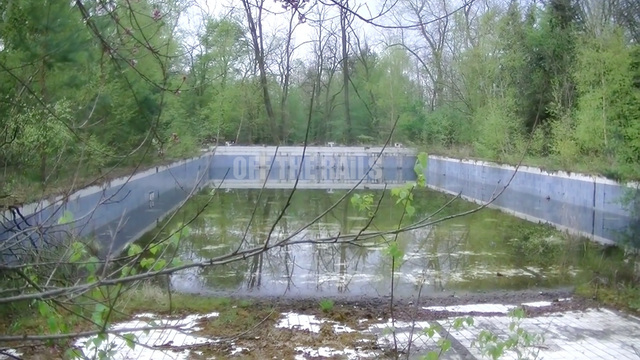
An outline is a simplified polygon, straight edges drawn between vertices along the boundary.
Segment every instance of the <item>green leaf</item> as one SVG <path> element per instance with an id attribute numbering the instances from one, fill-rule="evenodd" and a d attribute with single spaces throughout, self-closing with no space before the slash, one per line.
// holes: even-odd
<path id="1" fill-rule="evenodd" d="M 91 318 L 94 324 L 98 326 L 102 326 L 103 324 L 103 314 L 100 312 L 93 312 Z"/>
<path id="2" fill-rule="evenodd" d="M 94 288 L 96 289 L 92 290 L 91 295 L 92 299 L 97 300 L 99 300 L 103 298 L 103 296 L 102 292 L 100 288 Z"/>
<path id="3" fill-rule="evenodd" d="M 474 322 L 474 319 L 471 317 L 467 317 L 465 320 L 465 321 L 468 327 L 469 326 L 473 326 Z"/>
<path id="4" fill-rule="evenodd" d="M 451 347 L 451 341 L 447 339 L 443 339 L 441 346 L 442 352 L 447 352 Z"/>
<path id="5" fill-rule="evenodd" d="M 429 351 L 424 358 L 426 360 L 438 360 L 440 355 L 440 352 L 436 351 Z"/>
<path id="6" fill-rule="evenodd" d="M 41 316 L 46 317 L 49 313 L 50 310 L 48 305 L 46 302 L 42 301 L 41 300 L 38 304 L 38 309 Z"/>
<path id="7" fill-rule="evenodd" d="M 142 252 L 142 248 L 139 245 L 135 244 L 131 244 L 129 247 L 128 252 L 128 256 L 134 256 L 139 254 Z"/>
<path id="8" fill-rule="evenodd" d="M 121 277 L 128 277 L 131 272 L 132 268 L 129 266 L 123 266 L 121 270 Z"/>
<path id="9" fill-rule="evenodd" d="M 71 254 L 69 260 L 71 262 L 76 262 L 81 259 L 82 255 L 83 255 L 87 252 L 86 251 L 83 244 L 79 242 L 74 242 L 71 246 Z"/>
<path id="10" fill-rule="evenodd" d="M 355 207 L 360 203 L 360 195 L 358 194 L 353 194 L 350 200 L 351 204 Z"/>
<path id="11" fill-rule="evenodd" d="M 459 330 L 463 325 L 464 319 L 462 318 L 456 318 L 453 323 L 453 328 L 457 330 Z"/>
<path id="12" fill-rule="evenodd" d="M 102 313 L 108 310 L 108 307 L 105 305 L 101 303 L 97 303 L 95 306 L 94 311 Z"/>
<path id="13" fill-rule="evenodd" d="M 415 212 L 415 208 L 413 206 L 409 205 L 407 205 L 405 209 L 408 216 L 412 216 Z"/>
<path id="14" fill-rule="evenodd" d="M 140 266 L 146 269 L 150 269 L 153 265 L 155 261 L 155 259 L 153 258 L 145 258 L 140 261 Z"/>
<path id="15" fill-rule="evenodd" d="M 57 319 L 53 316 L 52 316 L 48 318 L 47 322 L 49 330 L 53 333 L 57 333 L 59 332 L 59 328 Z"/>
<path id="16" fill-rule="evenodd" d="M 425 329 L 424 330 L 425 334 L 430 338 L 433 338 L 435 335 L 436 331 L 435 326 L 430 326 L 429 328 Z"/>
<path id="17" fill-rule="evenodd" d="M 62 225 L 65 224 L 71 223 L 73 220 L 73 215 L 70 211 L 66 210 L 65 210 L 63 214 L 58 220 L 58 224 Z"/>
<path id="18" fill-rule="evenodd" d="M 74 263 L 74 262 L 78 262 L 81 258 L 82 254 L 78 252 L 73 252 L 75 253 L 72 253 L 69 259 L 69 262 Z"/>
<path id="19" fill-rule="evenodd" d="M 87 270 L 88 271 L 92 274 L 95 274 L 96 268 L 97 270 L 97 265 L 100 261 L 97 257 L 93 256 L 87 260 L 87 264 L 85 266 Z"/>
<path id="20" fill-rule="evenodd" d="M 164 268 L 166 264 L 166 260 L 162 259 L 158 259 L 153 268 L 155 271 L 159 271 L 163 269 Z"/>
<path id="21" fill-rule="evenodd" d="M 417 163 L 421 165 L 422 167 L 426 169 L 427 168 L 428 160 L 428 154 L 425 152 L 421 152 L 417 157 Z"/>
<path id="22" fill-rule="evenodd" d="M 94 345 L 95 348 L 99 348 L 102 343 L 105 340 L 102 337 L 98 336 L 96 336 L 92 341 Z"/>
<path id="23" fill-rule="evenodd" d="M 93 322 L 100 326 L 102 326 L 105 318 L 106 313 L 108 312 L 108 307 L 101 303 L 97 303 L 93 312 L 92 317 Z"/>
<path id="24" fill-rule="evenodd" d="M 395 259 L 399 259 L 403 257 L 403 254 L 399 247 L 397 242 L 393 241 L 395 242 L 390 243 L 387 249 L 389 255 L 393 257 Z"/>
<path id="25" fill-rule="evenodd" d="M 400 192 L 400 198 L 404 200 L 407 199 L 409 193 L 406 189 L 402 189 Z"/>
<path id="26" fill-rule="evenodd" d="M 136 336 L 134 334 L 130 333 L 128 334 L 124 334 L 123 337 L 125 338 L 127 346 L 131 349 L 133 350 L 135 347 Z"/>

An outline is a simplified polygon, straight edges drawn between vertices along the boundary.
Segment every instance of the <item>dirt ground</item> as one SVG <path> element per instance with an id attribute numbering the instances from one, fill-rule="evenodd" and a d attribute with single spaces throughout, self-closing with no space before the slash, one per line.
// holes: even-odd
<path id="1" fill-rule="evenodd" d="M 394 299 L 393 304 L 394 317 L 401 321 L 408 321 L 412 320 L 421 321 L 436 320 L 456 315 L 479 315 L 472 313 L 453 313 L 441 311 L 430 311 L 421 309 L 422 307 L 439 306 L 450 306 L 472 304 L 491 304 L 518 305 L 522 303 L 541 301 L 549 301 L 555 304 L 551 307 L 529 307 L 526 312 L 532 316 L 549 313 L 599 307 L 597 302 L 581 297 L 575 297 L 572 288 L 551 290 L 497 291 L 482 293 L 470 293 L 448 294 L 423 296 L 418 299 L 405 298 Z M 346 297 L 339 299 L 334 299 L 334 312 L 344 308 L 345 314 L 357 319 L 372 318 L 390 318 L 390 296 L 382 296 L 377 298 L 354 298 Z M 291 311 L 311 315 L 326 316 L 319 307 L 320 299 L 277 298 L 256 297 L 252 298 L 242 297 L 243 300 L 251 299 L 253 307 L 275 307 L 284 311 Z M 557 301 L 572 297 L 571 301 Z"/>
<path id="2" fill-rule="evenodd" d="M 301 330 L 276 327 L 284 312 L 305 315 L 313 315 L 317 318 L 336 322 L 355 330 L 363 331 L 373 324 L 384 323 L 391 319 L 393 308 L 393 319 L 398 322 L 429 321 L 465 316 L 504 316 L 504 313 L 454 313 L 443 311 L 430 311 L 422 308 L 433 306 L 449 306 L 471 304 L 491 304 L 518 305 L 525 303 L 543 301 L 551 302 L 553 306 L 535 307 L 524 307 L 528 317 L 558 312 L 599 307 L 595 301 L 575 296 L 571 289 L 548 290 L 505 291 L 467 294 L 427 296 L 417 299 L 397 299 L 391 309 L 389 297 L 369 298 L 351 298 L 333 299 L 333 305 L 323 310 L 320 305 L 321 299 L 271 298 L 231 298 L 224 306 L 210 310 L 218 312 L 219 316 L 200 320 L 198 324 L 199 329 L 191 335 L 221 340 L 213 343 L 189 347 L 190 352 L 189 359 L 229 358 L 233 351 L 233 359 L 294 359 L 297 354 L 296 347 L 316 348 L 327 347 L 338 349 L 350 348 L 359 350 L 385 352 L 376 343 L 374 334 L 357 332 L 335 332 L 332 323 L 324 323 L 318 333 Z M 61 359 L 65 349 L 59 346 L 37 346 L 22 349 L 21 359 Z M 172 344 L 154 344 L 161 349 L 183 350 Z M 179 311 L 172 314 L 169 318 L 181 318 L 188 313 Z M 326 356 L 321 359 L 343 358 Z M 572 301 L 559 301 L 568 298 Z M 238 349 L 251 349 L 243 351 Z"/>
<path id="3" fill-rule="evenodd" d="M 252 305 L 245 310 L 261 320 L 247 328 L 234 328 L 242 322 L 220 326 L 219 319 L 205 321 L 202 331 L 196 333 L 205 336 L 223 337 L 229 340 L 216 345 L 204 345 L 191 358 L 195 359 L 220 358 L 227 358 L 234 347 L 252 349 L 248 352 L 234 353 L 234 358 L 257 359 L 293 359 L 296 354 L 295 347 L 315 348 L 328 347 L 338 349 L 357 348 L 361 351 L 375 350 L 385 352 L 373 341 L 362 340 L 375 340 L 373 335 L 358 333 L 335 333 L 331 325 L 322 326 L 319 333 L 281 328 L 275 328 L 281 313 L 293 312 L 299 314 L 314 315 L 319 319 L 325 319 L 343 324 L 354 330 L 366 330 L 371 324 L 385 322 L 391 318 L 390 298 L 362 299 L 337 299 L 330 310 L 321 310 L 318 299 L 292 299 L 262 298 L 252 300 Z M 596 302 L 582 298 L 573 298 L 571 290 L 562 290 L 542 291 L 531 290 L 515 292 L 494 292 L 482 294 L 465 294 L 456 296 L 446 295 L 433 297 L 425 297 L 419 300 L 402 299 L 394 302 L 393 317 L 397 322 L 430 321 L 463 316 L 504 316 L 504 313 L 454 313 L 443 311 L 429 311 L 421 308 L 431 306 L 449 306 L 471 304 L 493 304 L 518 305 L 522 303 L 544 301 L 552 302 L 553 306 L 535 307 L 524 307 L 528 317 L 544 314 L 598 307 Z M 559 301 L 570 297 L 572 301 Z M 329 359 L 334 357 L 317 357 L 324 359 Z"/>

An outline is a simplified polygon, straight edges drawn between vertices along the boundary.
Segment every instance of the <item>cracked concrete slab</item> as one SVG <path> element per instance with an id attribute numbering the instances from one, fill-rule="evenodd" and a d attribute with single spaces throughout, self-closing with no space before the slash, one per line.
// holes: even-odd
<path id="1" fill-rule="evenodd" d="M 591 359 L 631 360 L 640 358 L 640 320 L 605 309 L 590 309 L 585 311 L 574 311 L 521 319 L 519 327 L 531 334 L 543 334 L 544 340 L 527 349 L 531 358 L 552 360 Z M 504 339 L 509 336 L 508 331 L 512 319 L 506 316 L 496 316 L 488 317 L 476 316 L 474 320 L 474 326 L 459 330 L 450 330 L 449 333 L 478 359 L 490 359 L 489 355 L 485 357 L 478 348 L 471 346 L 482 330 L 488 330 Z M 512 351 L 506 353 L 501 359 L 517 359 L 516 354 Z M 448 326 L 447 321 L 440 321 L 444 327 Z"/>

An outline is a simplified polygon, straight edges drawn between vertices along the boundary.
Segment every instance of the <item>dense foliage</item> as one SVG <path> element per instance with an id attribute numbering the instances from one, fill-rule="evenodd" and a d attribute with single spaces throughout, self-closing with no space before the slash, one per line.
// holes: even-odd
<path id="1" fill-rule="evenodd" d="M 480 1 L 459 8 L 432 0 L 402 0 L 386 13 L 387 20 L 398 23 L 375 35 L 363 17 L 344 7 L 308 2 L 275 2 L 280 12 L 261 11 L 262 1 L 239 0 L 237 8 L 225 15 L 202 14 L 184 26 L 187 5 L 179 1 L 75 1 L 18 0 L 0 3 L 0 84 L 2 196 L 14 196 L 24 184 L 67 182 L 71 175 L 98 175 L 106 168 L 193 154 L 204 145 L 226 140 L 242 144 L 301 144 L 310 125 L 309 143 L 384 144 L 397 121 L 392 141 L 427 147 L 431 151 L 514 163 L 528 149 L 528 162 L 572 170 L 588 170 L 628 179 L 640 177 L 640 51 L 637 26 L 640 12 L 634 2 L 550 0 L 543 5 L 520 2 Z"/>

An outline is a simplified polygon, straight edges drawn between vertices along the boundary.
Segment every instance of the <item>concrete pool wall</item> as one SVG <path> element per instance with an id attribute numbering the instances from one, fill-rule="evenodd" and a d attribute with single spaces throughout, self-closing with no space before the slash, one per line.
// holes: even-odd
<path id="1" fill-rule="evenodd" d="M 201 188 L 206 185 L 208 178 L 207 168 L 211 160 L 211 154 L 204 155 L 176 162 L 170 165 L 154 167 L 131 176 L 118 178 L 99 186 L 91 186 L 75 192 L 66 198 L 62 196 L 25 205 L 20 208 L 22 217 L 16 217 L 9 211 L 5 211 L 3 220 L 4 230 L 0 235 L 0 241 L 12 240 L 19 241 L 18 232 L 23 240 L 26 234 L 31 234 L 38 226 L 46 232 L 59 235 L 62 230 L 69 231 L 81 236 L 93 235 L 99 239 L 101 244 L 112 243 L 113 248 L 118 248 L 128 241 L 135 240 L 151 229 L 168 214 L 178 207 L 188 196 L 195 187 Z M 28 235 L 34 243 L 42 239 L 39 235 Z M 63 216 L 72 222 L 65 224 L 58 224 Z"/>
<path id="2" fill-rule="evenodd" d="M 291 188 L 299 173 L 299 188 L 312 188 L 319 185 L 336 189 L 350 188 L 363 178 L 361 186 L 373 189 L 415 180 L 414 166 L 417 153 L 411 149 L 391 147 L 384 149 L 376 147 L 290 147 L 231 146 L 216 148 L 197 157 L 150 169 L 130 177 L 119 178 L 101 186 L 94 186 L 76 192 L 66 199 L 59 197 L 51 201 L 44 200 L 21 207 L 21 212 L 28 224 L 19 218 L 13 222 L 11 212 L 5 212 L 0 242 L 14 237 L 17 227 L 34 229 L 36 225 L 47 225 L 57 228 L 73 229 L 75 233 L 85 236 L 93 234 L 102 244 L 109 243 L 115 250 L 137 239 L 157 225 L 162 219 L 180 206 L 194 190 L 210 185 L 223 188 L 259 188 L 266 182 L 267 188 Z M 503 194 L 495 200 L 491 206 L 530 221 L 548 223 L 603 243 L 618 242 L 632 220 L 631 213 L 619 202 L 626 193 L 626 188 L 608 179 L 562 173 L 548 173 L 536 168 L 521 167 Z M 508 182 L 515 168 L 484 162 L 462 160 L 430 156 L 425 173 L 428 185 L 432 189 L 453 194 L 461 193 L 465 201 L 486 202 Z M 75 222 L 65 225 L 56 225 L 66 211 Z"/>
<path id="3" fill-rule="evenodd" d="M 548 223 L 560 229 L 606 244 L 619 243 L 627 238 L 634 217 L 628 205 L 624 204 L 625 198 L 636 193 L 632 190 L 638 188 L 637 184 L 621 184 L 602 177 L 562 172 L 547 172 L 538 168 L 521 166 L 514 177 L 515 167 L 481 161 L 463 160 L 430 155 L 426 172 L 427 182 L 430 188 L 452 194 L 460 193 L 465 200 L 481 203 L 487 203 L 509 183 L 503 193 L 490 206 L 530 221 Z"/>

